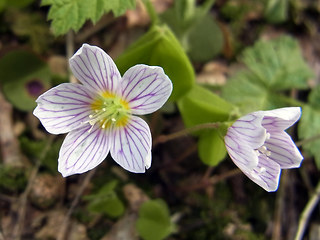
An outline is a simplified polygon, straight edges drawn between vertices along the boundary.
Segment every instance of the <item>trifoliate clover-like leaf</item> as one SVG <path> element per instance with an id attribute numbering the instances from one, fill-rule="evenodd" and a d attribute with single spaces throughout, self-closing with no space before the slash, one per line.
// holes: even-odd
<path id="1" fill-rule="evenodd" d="M 285 91 L 293 89 L 304 89 L 308 88 L 308 79 L 313 76 L 312 71 L 303 58 L 297 41 L 288 36 L 280 36 L 282 37 L 267 41 L 260 40 L 252 47 L 245 49 L 240 59 L 246 66 L 246 68 L 238 72 L 231 77 L 222 92 L 222 96 L 227 100 L 237 105 L 240 109 L 242 113 L 247 113 L 261 109 L 272 109 L 287 106 L 288 102 L 283 98 Z"/>
<path id="2" fill-rule="evenodd" d="M 246 49 L 242 55 L 242 61 L 255 76 L 258 83 L 262 84 L 268 88 L 272 88 L 275 90 L 285 90 L 293 88 L 302 89 L 306 89 L 308 86 L 307 82 L 308 78 L 312 77 L 312 73 L 302 56 L 298 42 L 289 36 L 281 36 L 281 37 L 268 41 L 260 40 L 252 47 Z"/>
<path id="3" fill-rule="evenodd" d="M 308 100 L 309 104 L 304 105 L 302 109 L 303 113 L 298 129 L 299 138 L 303 139 L 307 139 L 315 137 L 320 130 L 320 88 L 319 86 L 311 90 Z M 320 140 L 319 139 L 307 142 L 303 145 L 303 149 L 309 153 L 314 156 L 316 165 L 319 170 L 320 168 Z"/>
<path id="4" fill-rule="evenodd" d="M 116 17 L 124 13 L 127 9 L 134 8 L 135 4 L 135 0 L 93 0 L 89 1 L 85 0 L 42 0 L 42 6 L 51 5 L 48 15 L 48 20 L 52 20 L 51 26 L 53 31 L 55 35 L 61 35 L 66 33 L 71 29 L 78 31 L 82 26 L 86 20 L 90 20 L 94 23 L 98 21 L 102 16 L 106 12 L 112 11 Z"/>

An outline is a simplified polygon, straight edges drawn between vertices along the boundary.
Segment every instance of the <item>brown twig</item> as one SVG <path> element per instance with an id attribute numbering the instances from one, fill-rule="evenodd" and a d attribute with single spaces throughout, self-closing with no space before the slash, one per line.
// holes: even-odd
<path id="1" fill-rule="evenodd" d="M 94 169 L 87 173 L 80 187 L 77 192 L 76 196 L 73 201 L 62 223 L 58 236 L 57 240 L 62 240 L 66 239 L 67 232 L 69 224 L 70 218 L 75 208 L 79 202 L 82 195 L 84 191 L 90 182 L 95 173 L 96 169 Z"/>
<path id="2" fill-rule="evenodd" d="M 225 173 L 219 174 L 221 175 L 212 176 L 209 180 L 209 182 L 213 185 L 218 183 L 229 178 L 237 175 L 241 173 L 241 170 L 237 168 L 234 169 L 229 171 Z"/>
<path id="3" fill-rule="evenodd" d="M 26 208 L 28 196 L 31 190 L 33 184 L 38 172 L 40 166 L 43 160 L 47 154 L 51 146 L 54 139 L 53 135 L 49 136 L 49 140 L 46 145 L 41 154 L 36 162 L 34 167 L 29 177 L 29 180 L 27 186 L 25 190 L 22 194 L 19 199 L 19 206 L 17 223 L 13 231 L 13 239 L 17 240 L 21 240 L 21 235 L 23 228 L 25 220 Z"/>
<path id="4" fill-rule="evenodd" d="M 75 51 L 74 42 L 74 34 L 73 30 L 69 30 L 69 31 L 66 36 L 66 51 L 67 59 L 70 59 L 73 55 Z M 69 82 L 72 83 L 76 83 L 79 81 L 74 77 L 73 73 L 72 75 L 69 68 Z"/>
<path id="5" fill-rule="evenodd" d="M 221 123 L 204 123 L 202 124 L 196 125 L 192 127 L 184 129 L 181 130 L 167 135 L 161 135 L 156 139 L 155 140 L 153 146 L 154 146 L 160 143 L 164 143 L 168 141 L 170 141 L 177 138 L 183 137 L 198 131 L 206 129 L 215 129 L 219 128 L 220 124 Z"/>
<path id="6" fill-rule="evenodd" d="M 309 138 L 307 138 L 303 140 L 296 142 L 296 146 L 300 147 L 301 146 L 306 144 L 320 139 L 320 134 L 317 134 Z"/>
<path id="7" fill-rule="evenodd" d="M 8 166 L 16 166 L 18 167 L 23 166 L 21 158 L 21 154 L 18 140 L 14 134 L 13 128 L 12 115 L 12 107 L 10 103 L 6 101 L 0 89 L 0 146 L 3 163 Z"/>
<path id="8" fill-rule="evenodd" d="M 193 185 L 189 186 L 187 186 L 187 188 L 181 190 L 187 191 L 189 192 L 206 188 L 211 185 L 214 185 L 220 182 L 237 175 L 241 173 L 241 170 L 237 168 L 234 169 L 222 174 L 213 176 L 207 179 L 203 179 L 203 181 L 201 181 Z"/>
<path id="9" fill-rule="evenodd" d="M 84 42 L 93 35 L 105 28 L 111 24 L 115 21 L 115 18 L 111 15 L 113 14 L 106 14 L 108 15 L 104 15 L 96 24 L 95 23 L 92 27 L 86 28 L 78 33 L 75 39 L 75 42 L 79 43 L 83 43 Z"/>

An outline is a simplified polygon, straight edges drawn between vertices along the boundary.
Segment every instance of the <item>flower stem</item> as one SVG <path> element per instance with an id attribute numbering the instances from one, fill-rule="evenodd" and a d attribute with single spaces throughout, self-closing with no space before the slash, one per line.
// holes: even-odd
<path id="1" fill-rule="evenodd" d="M 296 142 L 296 146 L 300 147 L 301 146 L 311 142 L 313 142 L 320 139 L 320 134 L 317 134 L 313 136 L 300 141 Z"/>
<path id="2" fill-rule="evenodd" d="M 306 206 L 301 215 L 299 222 L 299 224 L 296 236 L 295 235 L 295 240 L 302 240 L 307 224 L 312 213 L 314 209 L 320 200 L 320 180 L 319 182 L 314 193 L 309 201 Z"/>
<path id="3" fill-rule="evenodd" d="M 74 53 L 74 32 L 71 30 L 70 29 L 66 36 L 66 49 L 67 59 L 70 59 Z M 77 79 L 70 73 L 69 74 L 69 82 L 73 83 L 77 83 Z"/>
<path id="4" fill-rule="evenodd" d="M 201 130 L 206 129 L 216 129 L 220 127 L 221 125 L 222 124 L 218 122 L 216 123 L 205 123 L 193 126 L 193 127 L 188 128 L 166 135 L 160 135 L 156 140 L 154 144 L 155 145 L 159 143 L 163 143 L 171 140 L 185 136 Z"/>
<path id="5" fill-rule="evenodd" d="M 209 11 L 215 2 L 215 0 L 206 0 L 203 5 L 203 7 L 202 7 L 204 12 L 206 13 L 209 12 Z"/>
<path id="6" fill-rule="evenodd" d="M 151 22 L 153 26 L 158 24 L 160 21 L 158 16 L 153 5 L 152 4 L 150 0 L 143 0 L 143 2 L 146 8 L 148 13 L 151 20 Z"/>

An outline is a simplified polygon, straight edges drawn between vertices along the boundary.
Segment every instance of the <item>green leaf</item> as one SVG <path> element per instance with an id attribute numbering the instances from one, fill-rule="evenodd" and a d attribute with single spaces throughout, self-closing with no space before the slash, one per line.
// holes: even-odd
<path id="1" fill-rule="evenodd" d="M 25 136 L 22 136 L 19 140 L 21 148 L 24 154 L 32 159 L 37 158 L 41 158 L 42 153 L 43 155 L 43 150 L 47 144 L 48 144 L 47 139 L 39 141 L 35 141 Z M 61 147 L 62 141 L 62 139 L 56 139 L 51 145 L 49 150 L 41 163 L 43 168 L 49 171 L 53 174 L 57 174 L 58 164 L 59 151 Z"/>
<path id="2" fill-rule="evenodd" d="M 289 1 L 287 0 L 268 0 L 268 1 L 265 12 L 265 16 L 268 21 L 272 23 L 280 23 L 286 21 L 288 18 L 288 7 Z"/>
<path id="3" fill-rule="evenodd" d="M 190 31 L 188 34 L 188 53 L 191 59 L 195 61 L 201 62 L 205 62 L 209 60 L 218 55 L 222 51 L 224 42 L 222 33 L 218 25 L 211 15 L 212 14 L 207 14 L 198 21 Z"/>
<path id="4" fill-rule="evenodd" d="M 89 0 L 91 1 L 83 0 L 42 0 L 42 5 L 51 5 L 48 15 L 48 19 L 52 21 L 52 28 L 55 35 L 61 35 L 66 33 L 71 29 L 78 31 L 87 20 L 91 19 L 94 23 L 98 21 L 105 12 L 112 11 L 116 17 L 124 13 L 127 9 L 134 8 L 135 4 L 135 0 Z"/>
<path id="5" fill-rule="evenodd" d="M 49 68 L 45 62 L 44 62 L 35 55 L 29 52 L 21 50 L 15 50 L 17 51 L 12 51 L 0 59 L 0 82 L 3 88 L 3 92 L 6 98 L 17 108 L 24 111 L 29 111 L 35 108 L 36 105 L 35 100 L 39 95 L 49 88 L 50 84 L 51 76 Z"/>
<path id="6" fill-rule="evenodd" d="M 278 91 L 267 88 L 259 82 L 257 80 L 256 76 L 252 72 L 248 71 L 237 72 L 239 73 L 229 79 L 227 83 L 223 88 L 222 95 L 225 99 L 238 106 L 242 114 L 246 114 L 253 111 L 271 109 L 287 106 L 287 102 L 282 99 Z"/>
<path id="7" fill-rule="evenodd" d="M 226 150 L 224 142 L 222 138 L 217 130 L 211 129 L 213 130 L 208 130 L 202 133 L 201 134 L 199 138 L 198 145 L 198 150 L 199 156 L 203 163 L 210 166 L 214 166 L 218 165 L 221 161 L 225 159 L 226 155 Z"/>
<path id="8" fill-rule="evenodd" d="M 309 96 L 309 101 L 310 105 L 304 105 L 302 111 L 302 116 L 298 128 L 298 132 L 299 138 L 303 139 L 307 139 L 312 137 L 316 135 L 316 134 L 320 132 L 320 86 L 313 89 Z M 303 145 L 303 148 L 312 154 L 315 158 L 316 165 L 320 170 L 320 140 L 314 140 L 316 141 L 309 142 Z"/>
<path id="9" fill-rule="evenodd" d="M 229 121 L 236 110 L 234 106 L 210 91 L 199 85 L 195 85 L 189 93 L 178 101 L 178 107 L 186 127 L 191 127 L 202 123 L 219 122 Z M 198 147 L 200 159 L 206 164 L 212 166 L 216 165 L 225 158 L 226 152 L 223 140 L 217 130 L 213 129 L 214 130 L 201 131 L 199 135 Z"/>
<path id="10" fill-rule="evenodd" d="M 188 23 L 193 20 L 196 8 L 196 1 L 194 0 L 183 0 L 181 1 L 175 1 L 173 11 L 174 9 L 175 14 L 179 20 L 179 21 L 183 22 Z"/>
<path id="11" fill-rule="evenodd" d="M 173 91 L 170 100 L 175 101 L 187 93 L 193 85 L 195 80 L 195 75 L 194 70 L 189 60 L 177 39 L 167 26 L 154 26 L 144 35 L 128 48 L 116 61 L 117 66 L 122 74 L 127 70 L 134 65 L 143 63 L 149 65 L 162 67 L 173 83 Z"/>
<path id="12" fill-rule="evenodd" d="M 312 72 L 303 59 L 297 42 L 290 37 L 284 36 L 270 41 L 259 41 L 254 46 L 249 48 L 244 51 L 241 60 L 246 64 L 247 69 L 238 72 L 229 80 L 223 89 L 222 96 L 227 100 L 239 106 L 242 114 L 258 110 L 263 110 L 281 107 L 288 105 L 288 101 L 284 99 L 283 90 L 290 90 L 294 88 L 299 89 L 304 89 L 308 87 L 307 80 L 312 76 Z"/>
<path id="13" fill-rule="evenodd" d="M 178 106 L 182 116 L 184 122 L 187 128 L 189 127 L 203 123 L 214 122 L 221 122 L 229 120 L 230 116 L 235 110 L 234 106 L 218 96 L 212 92 L 199 85 L 196 85 L 189 91 L 190 92 L 178 101 Z"/>
<path id="14" fill-rule="evenodd" d="M 9 166 L 2 164 L 0 164 L 0 190 L 4 190 L 2 189 L 8 190 L 14 192 L 18 191 L 22 191 L 26 186 L 28 182 L 28 177 L 26 172 L 27 172 L 25 168 L 20 168 Z"/>
<path id="15" fill-rule="evenodd" d="M 174 229 L 173 223 L 171 223 L 169 211 L 167 206 L 165 202 L 160 199 L 155 200 L 151 200 L 144 203 L 140 208 L 139 213 L 139 217 L 137 221 L 136 228 L 140 236 L 145 240 L 160 240 L 164 239 L 172 233 Z"/>
<path id="16" fill-rule="evenodd" d="M 112 217 L 118 217 L 122 215 L 124 211 L 124 206 L 122 202 L 117 195 L 115 191 L 115 189 L 117 185 L 117 181 L 115 180 L 106 184 L 95 194 L 84 196 L 85 200 L 89 201 L 88 208 L 89 211 L 96 213 L 103 213 L 108 215 Z"/>
<path id="17" fill-rule="evenodd" d="M 189 0 L 185 1 L 175 1 L 175 5 L 164 13 L 161 17 L 163 21 L 169 25 L 180 41 L 182 45 L 192 60 L 200 62 L 208 61 L 221 52 L 223 47 L 223 36 L 219 26 L 214 19 L 211 14 L 206 13 L 201 7 L 196 7 L 193 0 Z"/>
<path id="18" fill-rule="evenodd" d="M 7 22 L 10 24 L 10 27 L 16 36 L 22 37 L 23 39 L 27 39 L 32 47 L 32 49 L 39 53 L 48 50 L 48 44 L 53 41 L 52 36 L 45 21 L 44 16 L 40 13 L 23 10 L 10 9 L 6 11 L 5 17 Z"/>
<path id="19" fill-rule="evenodd" d="M 307 81 L 313 75 L 311 70 L 306 63 L 303 58 L 297 41 L 288 36 L 283 36 L 269 41 L 260 40 L 252 47 L 246 49 L 242 55 L 242 60 L 257 79 L 256 81 L 261 83 L 266 87 L 275 90 L 286 90 L 294 88 L 300 89 L 304 89 L 308 88 Z"/>
<path id="20" fill-rule="evenodd" d="M 29 5 L 33 2 L 35 1 L 33 0 L 0 0 L 0 12 L 6 8 L 10 8 L 8 7 L 15 8 L 23 8 Z"/>

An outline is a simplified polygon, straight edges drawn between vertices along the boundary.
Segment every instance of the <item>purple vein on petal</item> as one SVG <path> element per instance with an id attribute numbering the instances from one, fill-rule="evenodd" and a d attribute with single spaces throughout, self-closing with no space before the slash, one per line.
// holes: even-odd
<path id="1" fill-rule="evenodd" d="M 83 58 L 80 54 L 79 57 L 83 64 L 86 69 L 90 75 L 90 77 L 89 77 L 95 84 L 94 89 L 98 90 L 101 89 L 100 81 L 97 80 L 93 75 L 92 71 L 93 71 L 96 76 L 96 73 L 93 68 L 91 72 L 91 70 L 90 70 L 88 66 L 83 59 Z M 89 60 L 88 56 L 88 52 L 86 50 L 85 54 L 87 59 Z M 89 61 L 89 64 L 91 64 L 91 61 Z"/>
<path id="2" fill-rule="evenodd" d="M 103 136 L 103 134 L 100 130 L 97 135 L 97 140 L 95 144 L 94 145 L 95 148 L 92 149 L 92 152 L 94 152 L 94 154 L 91 158 L 92 160 L 95 159 L 101 160 L 101 156 L 103 153 L 103 151 L 101 151 L 99 152 L 99 148 L 108 146 L 107 136 Z M 86 161 L 87 165 L 83 168 L 81 167 L 83 166 L 85 162 L 78 168 L 80 169 L 87 169 L 90 163 L 90 161 Z M 101 155 L 96 157 L 98 158 L 95 158 L 98 153 Z M 100 138 L 100 142 L 98 144 L 98 142 Z"/>
<path id="3" fill-rule="evenodd" d="M 130 93 L 131 92 L 133 88 L 135 88 L 137 84 L 142 80 L 146 78 L 146 77 L 142 79 L 141 77 L 137 82 L 138 83 L 133 84 L 132 83 L 137 77 L 141 72 L 141 75 L 143 75 L 146 70 L 146 68 L 143 68 L 138 70 L 134 70 L 136 71 L 132 73 L 131 74 L 128 79 L 126 85 L 124 89 L 122 89 L 122 93 L 123 97 L 127 98 Z M 124 93 L 128 90 L 126 89 L 130 86 L 133 85 L 131 89 L 126 94 L 125 96 Z M 135 74 L 134 76 L 132 75 Z"/>
<path id="4" fill-rule="evenodd" d="M 127 158 L 123 150 L 123 145 L 121 133 L 120 129 L 116 128 L 115 130 L 114 128 L 114 137 L 113 142 L 116 143 L 117 135 L 119 135 L 119 137 L 118 138 L 120 143 L 119 146 L 115 146 L 117 145 L 113 144 L 113 152 L 115 155 L 114 157 L 118 159 L 115 159 L 119 161 L 118 157 L 119 158 L 120 157 L 120 160 L 125 160 L 128 166 L 130 167 L 130 163 Z M 122 164 L 124 163 L 119 162 Z M 120 153 L 120 156 L 119 155 Z"/>
<path id="5" fill-rule="evenodd" d="M 146 146 L 150 147 L 151 145 L 152 144 L 148 142 L 150 142 L 149 139 L 151 140 L 151 136 L 148 135 L 149 130 L 144 127 L 138 122 L 134 120 L 131 120 L 134 122 L 139 125 L 139 127 L 143 128 L 143 130 L 133 125 L 133 124 L 127 127 L 137 136 L 135 137 L 139 138 L 137 134 L 133 131 L 135 130 L 141 134 L 141 136 L 143 139 L 145 144 L 142 144 L 146 151 L 148 151 L 148 149 L 144 146 Z M 133 128 L 134 130 L 133 130 L 129 128 Z"/>
<path id="6" fill-rule="evenodd" d="M 153 73 L 151 74 L 139 79 L 131 88 L 126 94 L 124 97 L 127 98 L 128 98 L 128 97 L 140 83 L 141 82 L 146 79 L 153 76 L 154 75 L 156 75 L 154 79 L 153 79 L 151 83 L 147 84 L 149 85 L 147 86 L 142 90 L 143 89 L 139 89 L 139 94 L 134 97 L 134 98 L 142 94 L 155 80 L 158 74 L 157 73 Z M 134 100 L 131 97 L 130 101 Z"/>
<path id="7" fill-rule="evenodd" d="M 87 59 L 89 63 L 91 69 L 89 70 L 92 76 L 95 75 L 95 78 L 93 78 L 97 81 L 95 81 L 100 89 L 105 89 L 104 86 L 103 76 L 101 79 L 100 79 L 96 70 L 94 67 L 92 62 L 93 58 L 89 56 L 90 52 L 91 52 L 96 60 L 96 62 L 98 66 L 100 74 L 102 75 L 100 64 L 98 60 L 97 61 L 96 51 L 94 52 L 93 50 L 89 49 L 87 49 L 86 54 Z"/>
<path id="8" fill-rule="evenodd" d="M 161 98 L 168 93 L 165 91 L 168 87 L 168 85 L 164 85 L 159 89 L 156 91 L 155 90 L 161 85 L 156 85 L 154 88 L 154 89 L 148 91 L 146 94 L 139 97 L 136 97 L 133 99 L 129 101 L 134 101 L 144 98 L 146 98 L 145 102 L 151 98 L 154 98 L 155 96 L 159 98 Z"/>
<path id="9" fill-rule="evenodd" d="M 82 65 L 81 67 L 78 61 L 80 60 L 73 60 L 75 63 L 72 68 L 74 74 L 79 76 L 75 76 L 78 77 L 80 81 L 84 81 L 89 87 L 95 91 L 97 90 L 96 86 L 92 83 L 96 81 L 92 78 L 92 76 L 87 75 L 84 71 L 82 67 Z M 93 81 L 88 81 L 87 79 L 91 79 Z"/>
<path id="10" fill-rule="evenodd" d="M 135 142 L 134 140 L 133 142 L 132 136 L 128 133 L 127 128 L 124 128 L 124 131 L 127 143 L 128 143 L 128 150 L 129 148 L 131 159 L 133 160 L 132 162 L 132 166 L 134 170 L 135 168 L 135 163 L 139 168 L 139 164 L 138 160 L 137 160 L 135 155 L 132 150 L 132 145 L 133 143 L 139 153 L 141 158 L 141 154 L 137 147 L 136 143 Z M 132 142 L 131 143 L 129 139 L 130 138 Z M 128 137 L 129 135 L 129 138 Z"/>
<path id="11" fill-rule="evenodd" d="M 138 140 L 141 144 L 144 149 L 145 149 L 147 153 L 148 150 L 146 146 L 145 146 L 146 144 L 149 145 L 145 138 L 141 133 L 142 132 L 138 130 L 138 131 L 141 135 L 141 137 L 138 135 L 137 134 L 132 128 L 131 130 L 131 127 L 134 128 L 133 126 L 128 126 L 127 129 L 127 131 L 129 135 L 132 140 L 132 141 L 135 145 L 138 152 L 139 151 L 140 154 L 142 159 L 143 159 L 143 156 L 142 156 L 138 146 L 136 145 L 136 141 L 134 141 L 132 135 L 134 135 Z M 143 144 L 142 140 L 143 139 L 145 142 L 145 144 Z M 130 129 L 130 134 L 129 132 Z M 142 136 L 142 139 L 141 138 Z"/>
<path id="12" fill-rule="evenodd" d="M 145 87 L 143 90 L 141 89 L 140 88 L 138 94 L 129 100 L 130 101 L 134 101 L 140 98 L 138 97 L 145 93 L 147 89 L 149 89 L 152 84 L 153 86 L 153 84 L 158 78 L 157 79 L 158 74 L 155 73 L 148 76 L 149 77 L 150 77 L 154 75 L 155 75 L 154 79 L 146 86 Z M 159 86 L 160 85 L 156 85 L 154 88 L 154 89 L 147 91 L 150 92 L 151 92 Z M 134 88 L 129 91 L 132 92 Z M 148 95 L 147 93 L 146 95 Z"/>
<path id="13" fill-rule="evenodd" d="M 89 145 L 88 143 L 85 149 L 84 148 L 81 154 L 77 159 L 72 166 L 65 168 L 69 170 L 71 167 L 73 170 L 83 155 L 86 151 L 96 139 L 97 138 L 97 134 L 91 141 Z M 88 136 L 83 139 L 74 147 L 69 148 L 65 153 L 65 155 L 68 151 L 72 150 L 71 151 L 67 156 L 66 159 L 69 159 L 71 154 L 72 154 L 76 147 L 77 147 L 86 140 Z M 82 134 L 78 136 L 75 140 L 72 141 L 73 143 L 74 144 L 80 137 L 81 136 L 86 132 L 87 132 L 89 128 L 85 128 L 85 130 L 83 130 Z M 95 129 L 95 130 L 90 133 L 90 135 L 91 135 L 95 134 L 98 130 L 98 128 Z M 75 145 L 71 145 L 73 146 Z"/>

